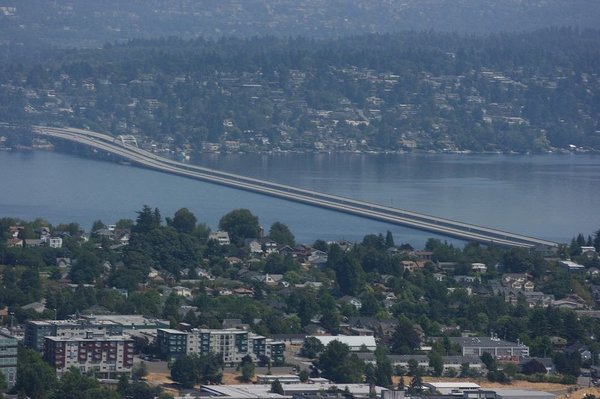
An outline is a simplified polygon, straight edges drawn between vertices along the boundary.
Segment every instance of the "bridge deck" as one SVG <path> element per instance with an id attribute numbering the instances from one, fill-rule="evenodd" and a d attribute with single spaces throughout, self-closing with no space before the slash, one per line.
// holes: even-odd
<path id="1" fill-rule="evenodd" d="M 34 129 L 37 133 L 90 146 L 127 159 L 142 166 L 166 172 L 267 195 L 334 210 L 386 222 L 405 226 L 471 241 L 510 247 L 534 247 L 551 248 L 559 246 L 554 242 L 495 229 L 432 216 L 406 210 L 379 205 L 299 188 L 183 163 L 161 157 L 133 146 L 115 144 L 114 137 L 95 132 L 72 128 L 55 128 L 38 126 Z"/>

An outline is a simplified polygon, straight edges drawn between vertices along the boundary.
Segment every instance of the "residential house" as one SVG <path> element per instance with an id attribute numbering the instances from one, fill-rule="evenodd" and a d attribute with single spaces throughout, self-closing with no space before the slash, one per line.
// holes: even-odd
<path id="1" fill-rule="evenodd" d="M 18 238 L 16 238 L 12 237 L 14 238 L 9 238 L 6 243 L 7 248 L 22 248 L 23 246 L 23 240 Z"/>
<path id="2" fill-rule="evenodd" d="M 552 301 L 552 307 L 567 308 L 575 310 L 581 309 L 585 309 L 589 308 L 588 304 L 584 299 L 579 296 L 575 294 L 569 294 L 564 299 Z"/>
<path id="3" fill-rule="evenodd" d="M 254 297 L 255 292 L 252 288 L 240 287 L 238 288 L 233 289 L 233 294 L 238 297 L 246 297 L 250 298 Z"/>
<path id="4" fill-rule="evenodd" d="M 366 328 L 362 328 L 354 327 L 350 329 L 351 335 L 362 336 L 374 336 L 374 331 L 370 329 Z"/>
<path id="5" fill-rule="evenodd" d="M 28 248 L 39 247 L 43 246 L 45 244 L 45 240 L 41 239 L 25 239 L 24 242 L 24 246 Z"/>
<path id="6" fill-rule="evenodd" d="M 585 255 L 588 259 L 592 259 L 597 254 L 596 250 L 594 246 L 580 246 L 582 255 Z"/>
<path id="7" fill-rule="evenodd" d="M 487 271 L 487 266 L 483 263 L 472 263 L 471 266 L 471 270 L 476 273 L 486 273 Z"/>
<path id="8" fill-rule="evenodd" d="M 56 264 L 58 268 L 63 269 L 67 269 L 71 267 L 71 260 L 70 258 L 60 257 L 61 258 L 56 258 Z"/>
<path id="9" fill-rule="evenodd" d="M 527 291 L 528 292 L 533 292 L 535 288 L 535 284 L 531 281 L 528 281 L 523 284 L 523 290 Z"/>
<path id="10" fill-rule="evenodd" d="M 350 296 L 346 295 L 339 299 L 339 302 L 343 304 L 348 304 L 354 306 L 359 311 L 362 307 L 362 302 L 357 298 Z"/>
<path id="11" fill-rule="evenodd" d="M 513 304 L 517 304 L 520 298 L 523 298 L 527 303 L 530 308 L 538 306 L 547 307 L 551 305 L 554 300 L 554 296 L 535 291 L 527 291 L 520 289 L 515 289 L 507 287 L 496 287 L 493 292 L 497 295 L 502 295 L 505 299 L 506 302 Z"/>
<path id="12" fill-rule="evenodd" d="M 424 264 L 420 264 L 416 261 L 406 260 L 402 260 L 404 261 L 400 261 L 400 269 L 403 273 L 404 272 L 406 271 L 413 272 L 417 269 L 421 268 L 425 265 Z"/>
<path id="13" fill-rule="evenodd" d="M 267 254 L 278 253 L 278 250 L 279 244 L 272 240 L 266 240 L 262 245 L 264 248 L 264 252 Z"/>
<path id="14" fill-rule="evenodd" d="M 546 374 L 553 374 L 556 372 L 554 364 L 552 360 L 552 358 L 536 357 L 525 357 L 520 360 L 519 365 L 521 369 L 521 370 L 530 362 L 535 361 L 543 365 L 546 369 Z"/>
<path id="15" fill-rule="evenodd" d="M 172 286 L 172 291 L 175 295 L 180 296 L 186 298 L 191 298 L 192 296 L 192 290 L 189 288 L 181 286 L 174 286 L 173 288 Z"/>
<path id="16" fill-rule="evenodd" d="M 268 273 L 263 276 L 260 277 L 260 281 L 263 282 L 268 285 L 278 285 L 283 279 L 283 275 L 281 274 L 270 274 Z"/>
<path id="17" fill-rule="evenodd" d="M 24 231 L 26 227 L 22 226 L 10 226 L 9 229 L 9 233 L 12 238 L 18 238 L 20 232 Z"/>
<path id="18" fill-rule="evenodd" d="M 217 241 L 219 245 L 223 246 L 230 245 L 230 238 L 228 232 L 224 231 L 217 231 L 215 232 L 211 232 L 209 235 L 208 239 L 211 240 L 215 240 Z"/>
<path id="19" fill-rule="evenodd" d="M 63 241 L 61 237 L 49 237 L 47 240 L 49 247 L 54 248 L 62 248 Z"/>
<path id="20" fill-rule="evenodd" d="M 262 255 L 263 253 L 262 247 L 260 243 L 256 240 L 251 240 L 253 241 L 250 241 L 248 245 L 249 245 L 250 253 L 252 255 Z"/>
<path id="21" fill-rule="evenodd" d="M 328 259 L 327 253 L 323 251 L 317 250 L 312 250 L 312 251 L 308 257 L 307 260 L 311 265 L 316 266 L 321 266 L 326 264 Z"/>
<path id="22" fill-rule="evenodd" d="M 577 342 L 571 345 L 570 345 L 565 348 L 565 351 L 569 353 L 574 352 L 579 352 L 579 353 L 581 357 L 581 361 L 584 362 L 588 361 L 592 359 L 592 353 L 590 349 L 585 345 L 579 342 Z"/>
<path id="23" fill-rule="evenodd" d="M 386 294 L 384 300 L 383 299 L 383 304 L 386 309 L 390 309 L 392 307 L 397 303 L 397 299 L 396 295 L 392 292 L 390 292 Z"/>
<path id="24" fill-rule="evenodd" d="M 519 289 L 521 288 L 524 283 L 530 279 L 529 275 L 525 273 L 507 273 L 502 275 L 502 284 L 505 286 L 509 286 L 515 288 L 515 283 L 520 286 Z"/>
<path id="25" fill-rule="evenodd" d="M 416 258 L 421 260 L 432 261 L 433 257 L 433 252 L 431 251 L 413 251 L 412 253 Z"/>

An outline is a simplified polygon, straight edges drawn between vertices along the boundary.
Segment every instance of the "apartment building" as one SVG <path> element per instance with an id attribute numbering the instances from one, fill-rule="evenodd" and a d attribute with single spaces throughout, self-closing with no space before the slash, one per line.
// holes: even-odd
<path id="1" fill-rule="evenodd" d="M 75 320 L 56 320 L 26 321 L 24 343 L 28 348 L 34 349 L 40 352 L 44 351 L 44 338 L 48 336 L 57 337 L 71 337 L 76 338 L 81 337 L 85 337 L 90 333 L 96 336 L 118 336 L 123 334 L 124 330 L 122 325 L 113 321 L 103 320 L 90 321 L 88 320 L 79 319 Z"/>
<path id="2" fill-rule="evenodd" d="M 157 329 L 157 345 L 162 356 L 169 359 L 184 355 L 198 354 L 203 355 L 210 353 L 221 354 L 225 364 L 230 365 L 239 364 L 245 356 L 250 355 L 254 361 L 260 361 L 265 357 L 269 358 L 271 362 L 278 363 L 284 360 L 285 344 L 244 330 L 234 329 L 193 329 L 188 332 L 170 329 Z"/>
<path id="3" fill-rule="evenodd" d="M 130 375 L 133 367 L 134 341 L 128 336 L 95 336 L 91 331 L 84 337 L 50 336 L 44 337 L 44 350 L 43 354 L 44 360 L 56 369 L 57 375 L 61 376 L 73 366 L 83 373 L 93 374 L 96 378 L 115 379 L 123 374 Z"/>
<path id="4" fill-rule="evenodd" d="M 15 385 L 17 373 L 17 350 L 18 348 L 17 339 L 9 335 L 0 332 L 0 372 L 3 374 L 9 389 Z"/>

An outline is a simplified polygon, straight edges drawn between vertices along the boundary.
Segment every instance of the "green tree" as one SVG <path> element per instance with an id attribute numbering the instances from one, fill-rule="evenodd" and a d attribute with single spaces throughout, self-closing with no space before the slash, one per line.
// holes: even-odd
<path id="1" fill-rule="evenodd" d="M 171 376 L 173 380 L 179 383 L 185 388 L 193 388 L 199 379 L 197 367 L 195 357 L 191 356 L 183 356 L 175 360 L 171 366 Z"/>
<path id="2" fill-rule="evenodd" d="M 0 372 L 0 392 L 6 390 L 8 387 L 8 383 L 4 374 L 5 373 Z"/>
<path id="3" fill-rule="evenodd" d="M 351 354 L 348 346 L 336 340 L 328 344 L 319 357 L 317 364 L 323 376 L 337 383 L 350 383 L 362 381 L 364 369 L 364 364 L 355 354 Z"/>
<path id="4" fill-rule="evenodd" d="M 438 352 L 432 351 L 428 353 L 429 361 L 429 366 L 433 369 L 434 375 L 435 376 L 437 377 L 441 376 L 444 370 L 444 366 L 442 357 Z"/>
<path id="5" fill-rule="evenodd" d="M 254 363 L 250 362 L 246 363 L 247 364 L 242 365 L 241 372 L 242 376 L 242 381 L 247 382 L 251 381 L 254 376 L 255 372 L 255 367 Z"/>
<path id="6" fill-rule="evenodd" d="M 70 277 L 73 283 L 77 284 L 84 283 L 93 283 L 101 274 L 103 269 L 100 260 L 96 254 L 87 249 L 81 251 L 70 271 Z"/>
<path id="7" fill-rule="evenodd" d="M 91 229 L 92 233 L 97 231 L 98 230 L 104 229 L 107 227 L 101 220 L 97 220 L 95 221 L 94 221 Z"/>
<path id="8" fill-rule="evenodd" d="M 419 348 L 421 343 L 419 335 L 413 326 L 413 323 L 404 316 L 400 317 L 392 338 L 392 343 L 391 347 L 392 353 L 399 354 L 411 354 L 415 352 L 415 349 Z"/>
<path id="9" fill-rule="evenodd" d="M 271 384 L 271 388 L 270 392 L 273 393 L 275 393 L 281 395 L 285 395 L 285 393 L 282 385 L 279 379 L 275 379 Z"/>
<path id="10" fill-rule="evenodd" d="M 335 266 L 336 280 L 343 295 L 358 295 L 364 286 L 364 272 L 357 258 L 349 255 L 347 255 Z"/>
<path id="11" fill-rule="evenodd" d="M 161 218 L 160 211 L 156 207 L 153 211 L 148 205 L 144 205 L 142 210 L 137 212 L 138 216 L 135 224 L 132 228 L 132 232 L 140 233 L 144 234 L 149 232 L 160 227 L 161 222 Z"/>
<path id="12" fill-rule="evenodd" d="M 23 392 L 33 399 L 42 399 L 50 397 L 57 382 L 56 375 L 54 369 L 47 364 L 36 351 L 20 347 L 18 352 L 17 373 L 17 379 L 15 387 L 15 392 Z"/>
<path id="13" fill-rule="evenodd" d="M 179 232 L 189 234 L 193 233 L 196 226 L 197 220 L 194 214 L 186 208 L 182 208 L 175 212 L 173 219 L 168 221 L 168 224 L 174 228 Z"/>
<path id="14" fill-rule="evenodd" d="M 294 236 L 290 230 L 287 225 L 279 222 L 276 222 L 271 225 L 269 232 L 269 238 L 274 241 L 280 244 L 284 244 L 289 246 L 293 248 L 296 245 Z"/>
<path id="15" fill-rule="evenodd" d="M 417 395 L 421 393 L 423 389 L 423 380 L 421 374 L 419 370 L 412 378 L 409 385 L 409 393 L 413 394 L 417 394 Z"/>
<path id="16" fill-rule="evenodd" d="M 490 372 L 495 372 L 497 369 L 497 364 L 493 356 L 488 352 L 484 352 L 480 357 L 481 360 L 485 365 L 489 373 Z"/>
<path id="17" fill-rule="evenodd" d="M 246 238 L 258 238 L 260 230 L 258 217 L 254 216 L 248 209 L 237 209 L 228 213 L 221 218 L 219 222 L 219 228 L 229 233 L 231 241 L 241 246 Z"/>
<path id="18" fill-rule="evenodd" d="M 109 389 L 100 387 L 99 383 L 95 378 L 82 375 L 78 369 L 72 368 L 62 376 L 57 386 L 54 394 L 54 398 L 59 399 L 78 399 L 101 398 L 119 398 L 119 395 L 115 392 Z"/>
<path id="19" fill-rule="evenodd" d="M 391 231 L 388 230 L 386 233 L 385 243 L 386 247 L 390 248 L 395 246 L 394 239 L 392 234 Z"/>
<path id="20" fill-rule="evenodd" d="M 376 385 L 388 388 L 392 387 L 392 379 L 393 369 L 392 364 L 386 353 L 385 349 L 382 347 L 378 347 L 375 351 L 376 366 L 375 373 L 375 381 L 374 381 Z"/>
<path id="21" fill-rule="evenodd" d="M 321 341 L 314 337 L 307 337 L 304 341 L 303 345 L 300 351 L 302 355 L 308 358 L 312 359 L 318 356 L 318 354 L 322 352 L 325 347 L 321 342 Z"/>
<path id="22" fill-rule="evenodd" d="M 298 375 L 300 379 L 300 381 L 304 383 L 308 381 L 310 376 L 310 374 L 307 369 L 302 369 Z"/>

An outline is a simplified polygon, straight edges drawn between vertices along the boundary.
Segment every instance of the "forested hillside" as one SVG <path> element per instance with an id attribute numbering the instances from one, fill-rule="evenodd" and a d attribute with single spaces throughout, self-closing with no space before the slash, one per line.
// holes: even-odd
<path id="1" fill-rule="evenodd" d="M 41 123 L 78 126 L 116 134 L 136 134 L 201 150 L 209 142 L 234 150 L 317 150 L 340 151 L 373 150 L 497 151 L 540 152 L 556 148 L 600 149 L 600 77 L 600 32 L 554 29 L 531 33 L 476 36 L 435 33 L 409 33 L 389 35 L 370 35 L 331 40 L 260 38 L 183 41 L 179 39 L 141 40 L 96 50 L 56 50 L 23 64 L 14 59 L 0 64 L 0 120 L 16 124 Z"/>

